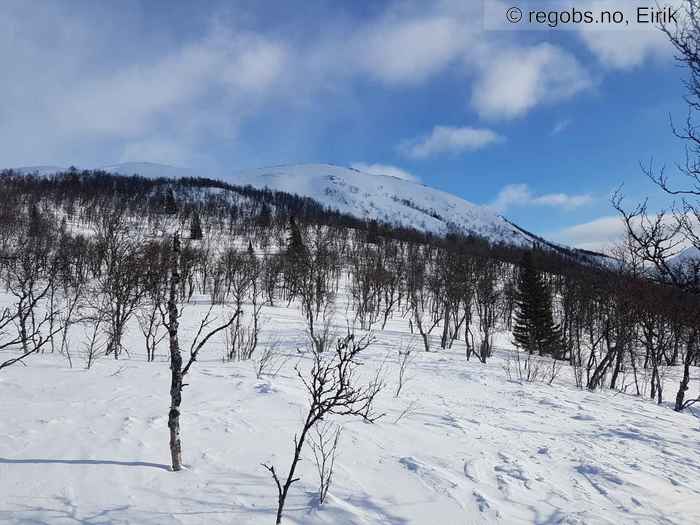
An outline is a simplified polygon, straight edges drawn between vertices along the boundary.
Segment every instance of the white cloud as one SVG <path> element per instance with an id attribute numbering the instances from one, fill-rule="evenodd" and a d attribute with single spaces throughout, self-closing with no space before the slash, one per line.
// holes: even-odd
<path id="1" fill-rule="evenodd" d="M 608 250 L 623 240 L 626 232 L 624 223 L 620 216 L 605 216 L 586 223 L 581 224 L 566 228 L 552 234 L 549 238 L 570 246 L 596 251 L 604 251 Z"/>
<path id="2" fill-rule="evenodd" d="M 192 152 L 188 151 L 184 151 L 181 144 L 163 139 L 155 138 L 154 139 L 127 143 L 124 147 L 121 155 L 119 159 L 119 163 L 128 162 L 137 162 L 146 159 L 150 162 L 176 166 L 180 166 L 188 164 L 191 159 Z"/>
<path id="3" fill-rule="evenodd" d="M 599 217 L 588 222 L 565 228 L 549 234 L 548 238 L 573 246 L 586 249 L 601 251 L 608 251 L 612 248 L 620 245 L 625 238 L 627 233 L 626 226 L 621 216 L 617 215 Z M 686 218 L 696 234 L 700 236 L 700 224 L 692 214 L 688 214 Z M 664 227 L 671 229 L 675 227 L 676 221 L 672 214 L 667 214 L 663 222 Z M 690 244 L 680 235 L 675 239 L 681 243 L 677 248 L 677 252 Z M 641 221 L 637 218 L 632 221 L 632 226 L 637 232 L 641 230 Z M 652 212 L 651 217 L 655 216 Z"/>
<path id="4" fill-rule="evenodd" d="M 569 209 L 575 208 L 592 203 L 592 197 L 587 194 L 571 195 L 564 193 L 556 193 L 537 195 L 533 194 L 526 184 L 510 184 L 502 188 L 494 201 L 489 206 L 496 211 L 503 212 L 512 207 L 519 206 L 545 206 Z"/>
<path id="5" fill-rule="evenodd" d="M 323 24 L 311 31 L 308 17 L 300 16 L 299 24 L 266 22 L 257 7 L 230 7 L 232 22 L 187 26 L 183 32 L 170 23 L 151 28 L 143 18 L 146 11 L 122 9 L 103 2 L 88 10 L 47 1 L 39 10 L 20 0 L 5 0 L 0 15 L 0 60 L 6 82 L 0 83 L 1 116 L 0 155 L 7 164 L 46 162 L 96 164 L 107 158 L 133 158 L 140 153 L 156 152 L 159 158 L 172 158 L 186 164 L 197 150 L 234 149 L 241 125 L 254 115 L 291 108 L 305 112 L 303 121 L 320 125 L 353 104 L 362 105 L 359 95 L 367 80 L 383 83 L 385 89 L 413 88 L 447 73 L 463 80 L 463 96 L 483 118 L 506 119 L 521 117 L 534 108 L 573 96 L 593 84 L 588 73 L 572 55 L 551 44 L 523 44 L 522 35 L 482 31 L 480 3 L 443 0 L 431 3 L 409 0 L 390 3 L 359 16 L 345 10 L 321 9 Z M 489 129 L 452 128 L 436 127 L 430 135 L 407 145 L 407 154 L 420 159 L 438 153 L 457 153 L 476 150 L 500 139 Z M 217 13 L 209 13 L 212 20 L 221 19 Z M 107 27 L 100 20 L 113 21 Z"/>
<path id="6" fill-rule="evenodd" d="M 388 83 L 414 83 L 422 81 L 442 70 L 464 50 L 464 29 L 456 20 L 443 16 L 435 16 L 426 18 L 400 19 L 390 18 L 373 25 L 355 35 L 354 53 L 359 66 L 370 74 Z"/>
<path id="7" fill-rule="evenodd" d="M 135 159 L 139 151 L 182 164 L 200 161 L 194 153 L 213 136 L 225 139 L 234 138 L 241 121 L 259 110 L 263 101 L 282 89 L 279 85 L 290 69 L 289 49 L 284 41 L 254 33 L 212 25 L 200 35 L 174 39 L 171 45 L 149 45 L 149 36 L 94 25 L 93 10 L 75 11 L 60 4 L 47 4 L 40 10 L 9 1 L 9 8 L 0 12 L 0 58 L 10 82 L 0 83 L 3 125 L 0 129 L 0 153 L 8 164 L 51 159 L 56 162 L 91 164 L 103 162 L 105 158 L 126 158 L 134 160 L 157 160 L 150 158 Z M 136 27 L 138 22 L 127 18 L 114 27 Z M 109 10 L 116 20 L 123 16 L 105 5 L 95 10 Z"/>
<path id="8" fill-rule="evenodd" d="M 592 86 L 590 74 L 573 55 L 554 45 L 546 43 L 535 45 L 524 44 L 515 33 L 485 32 L 481 23 L 482 7 L 479 2 L 457 2 L 446 0 L 433 3 L 401 2 L 387 8 L 385 12 L 357 27 L 344 28 L 325 33 L 325 38 L 308 49 L 306 62 L 299 67 L 313 77 L 316 83 L 328 88 L 330 79 L 339 78 L 348 82 L 364 77 L 378 80 L 392 87 L 415 85 L 450 71 L 464 77 L 464 95 L 481 117 L 496 119 L 511 119 L 523 116 L 536 107 L 566 99 Z"/>
<path id="9" fill-rule="evenodd" d="M 521 117 L 536 106 L 542 104 L 549 104 L 569 98 L 592 85 L 592 80 L 589 74 L 573 56 L 557 47 L 546 43 L 527 48 L 492 49 L 481 63 L 479 76 L 475 79 L 471 101 L 472 106 L 483 118 L 494 119 L 509 119 Z"/>
<path id="10" fill-rule="evenodd" d="M 643 64 L 651 59 L 670 59 L 673 53 L 672 48 L 666 36 L 659 31 L 646 31 L 581 31 L 580 37 L 589 49 L 598 59 L 604 65 L 612 69 L 630 70 Z"/>
<path id="11" fill-rule="evenodd" d="M 571 97 L 593 84 L 588 72 L 573 55 L 552 44 L 544 43 L 532 46 L 519 43 L 514 36 L 503 32 L 485 33 L 481 24 L 482 7 L 476 3 L 442 1 L 429 8 L 422 8 L 418 13 L 392 9 L 358 31 L 351 32 L 345 40 L 339 38 L 326 48 L 334 52 L 325 58 L 351 75 L 354 70 L 367 74 L 388 84 L 416 84 L 443 72 L 451 65 L 458 64 L 462 73 L 472 77 L 471 84 L 465 84 L 465 94 L 471 92 L 471 105 L 483 118 L 508 119 L 520 117 L 539 105 L 552 103 Z"/>
<path id="12" fill-rule="evenodd" d="M 285 48 L 281 45 L 251 34 L 214 32 L 204 39 L 187 44 L 169 54 L 149 63 L 136 63 L 117 70 L 112 74 L 86 79 L 73 89 L 66 92 L 52 115 L 58 124 L 79 132 L 145 136 L 155 126 L 162 115 L 172 116 L 174 109 L 189 122 L 202 111 L 200 104 L 213 92 L 220 90 L 223 96 L 218 102 L 229 110 L 243 111 L 245 106 L 242 102 L 265 92 L 281 74 L 284 66 Z"/>
<path id="13" fill-rule="evenodd" d="M 440 154 L 455 154 L 482 149 L 487 146 L 505 140 L 492 130 L 467 127 L 435 126 L 429 135 L 399 144 L 399 151 L 410 157 L 420 159 Z"/>
<path id="14" fill-rule="evenodd" d="M 612 69 L 629 70 L 642 65 L 650 60 L 668 60 L 672 58 L 673 49 L 667 37 L 655 24 L 639 25 L 635 24 L 637 7 L 654 7 L 654 1 L 647 6 L 632 4 L 619 0 L 593 0 L 580 6 L 595 12 L 603 10 L 619 10 L 625 13 L 627 19 L 633 21 L 636 26 L 633 30 L 628 26 L 622 30 L 604 26 L 587 27 L 582 25 L 578 33 L 582 41 L 604 66 Z M 661 7 L 672 6 L 678 8 L 684 3 L 679 0 L 661 3 Z"/>
<path id="15" fill-rule="evenodd" d="M 373 174 L 375 175 L 390 176 L 413 182 L 420 182 L 420 179 L 416 176 L 396 166 L 383 164 L 370 164 L 359 162 L 351 164 L 351 167 L 365 173 Z"/>

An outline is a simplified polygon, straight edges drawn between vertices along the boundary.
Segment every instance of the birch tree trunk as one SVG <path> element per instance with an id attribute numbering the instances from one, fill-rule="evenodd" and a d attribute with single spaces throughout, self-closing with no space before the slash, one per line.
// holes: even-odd
<path id="1" fill-rule="evenodd" d="M 694 360 L 695 354 L 696 335 L 698 331 L 694 330 L 693 331 L 689 338 L 687 345 L 686 354 L 684 359 L 683 374 L 676 396 L 674 411 L 682 411 L 686 406 L 684 402 L 685 397 L 685 393 L 688 389 L 690 378 L 690 367 Z"/>
<path id="2" fill-rule="evenodd" d="M 171 402 L 168 419 L 168 425 L 170 432 L 170 447 L 173 471 L 179 471 L 182 467 L 181 453 L 180 426 L 179 422 L 182 386 L 182 358 L 178 338 L 178 319 L 177 296 L 180 279 L 179 272 L 180 241 L 177 233 L 173 238 L 170 285 L 169 286 L 168 315 L 168 325 L 171 375 L 171 383 L 170 392 Z"/>

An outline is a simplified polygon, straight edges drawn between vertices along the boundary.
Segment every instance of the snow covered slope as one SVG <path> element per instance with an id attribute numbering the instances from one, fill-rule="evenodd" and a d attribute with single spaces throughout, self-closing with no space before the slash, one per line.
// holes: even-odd
<path id="1" fill-rule="evenodd" d="M 417 352 L 407 371 L 407 381 L 399 397 L 394 397 L 398 378 L 397 350 L 416 338 L 405 319 L 392 319 L 363 357 L 362 380 L 372 378 L 381 368 L 387 387 L 378 398 L 377 411 L 387 415 L 374 424 L 334 416 L 330 421 L 344 426 L 328 501 L 319 507 L 316 495 L 318 481 L 312 451 L 306 446 L 288 500 L 284 525 L 609 524 L 700 524 L 699 420 L 690 413 L 678 414 L 647 399 L 609 391 L 577 391 L 568 366 L 552 385 L 506 380 L 503 350 L 485 364 L 465 360 L 462 341 L 442 352 Z M 221 362 L 226 343 L 222 335 L 214 336 L 190 374 L 182 405 L 184 472 L 169 472 L 167 413 L 170 380 L 166 342 L 162 343 L 155 363 L 144 362 L 139 329 L 132 323 L 125 337 L 133 355 L 127 359 L 101 358 L 91 370 L 84 370 L 79 333 L 74 340 L 74 369 L 58 354 L 43 354 L 0 372 L 0 524 L 268 525 L 274 522 L 276 496 L 273 481 L 260 463 L 271 462 L 286 474 L 294 436 L 303 421 L 309 397 L 293 367 L 306 371 L 312 364 L 311 352 L 304 352 L 305 326 L 297 308 L 265 307 L 264 314 L 271 322 L 262 340 L 278 339 L 281 343 L 275 354 L 283 365 L 279 375 L 256 378 L 254 362 Z M 189 305 L 181 324 L 183 346 L 187 348 L 208 305 Z M 669 371 L 667 391 L 673 392 L 678 370 Z M 347 325 L 339 318 L 332 331 L 342 334 Z M 697 372 L 694 368 L 691 393 L 698 392 Z M 439 334 L 430 337 L 437 346 Z M 510 338 L 502 333 L 501 345 Z"/>
<path id="2" fill-rule="evenodd" d="M 520 245 L 529 243 L 528 237 L 486 207 L 478 206 L 451 194 L 414 182 L 392 177 L 365 173 L 355 169 L 325 164 L 307 164 L 303 165 L 288 165 L 248 170 L 234 175 L 234 183 L 250 185 L 309 197 L 333 209 L 364 219 L 371 219 L 442 235 L 452 231 L 480 235 L 494 242 L 501 242 Z"/>

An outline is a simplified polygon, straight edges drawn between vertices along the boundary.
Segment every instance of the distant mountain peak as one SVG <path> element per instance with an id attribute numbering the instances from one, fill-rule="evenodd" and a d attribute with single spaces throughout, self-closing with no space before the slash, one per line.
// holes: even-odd
<path id="1" fill-rule="evenodd" d="M 494 242 L 505 242 L 511 244 L 522 244 L 526 242 L 523 234 L 488 208 L 476 205 L 456 196 L 413 181 L 387 175 L 368 174 L 358 169 L 328 164 L 297 164 L 272 166 L 238 172 L 232 177 L 235 183 L 291 193 L 311 198 L 330 208 L 362 219 L 375 220 L 439 235 L 444 235 L 452 231 L 483 236 Z"/>

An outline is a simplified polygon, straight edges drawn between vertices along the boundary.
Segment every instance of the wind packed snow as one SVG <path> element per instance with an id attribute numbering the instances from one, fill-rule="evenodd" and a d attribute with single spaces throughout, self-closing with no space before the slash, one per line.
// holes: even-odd
<path id="1" fill-rule="evenodd" d="M 420 524 L 521 523 L 614 524 L 700 523 L 700 420 L 689 413 L 678 413 L 643 399 L 609 391 L 592 393 L 575 389 L 566 369 L 552 386 L 508 381 L 503 370 L 504 349 L 486 364 L 465 360 L 462 346 L 433 353 L 415 352 L 401 396 L 393 398 L 398 374 L 397 349 L 413 340 L 405 320 L 392 320 L 365 354 L 362 376 L 370 378 L 380 369 L 387 385 L 376 408 L 387 415 L 374 424 L 338 418 L 344 429 L 329 499 L 320 507 L 316 500 L 317 479 L 311 451 L 306 448 L 298 473 L 302 480 L 292 486 L 285 513 L 285 524 Z M 272 462 L 284 473 L 290 462 L 293 436 L 300 427 L 308 399 L 293 366 L 306 370 L 310 362 L 300 311 L 293 308 L 265 307 L 269 320 L 263 339 L 278 338 L 279 374 L 256 379 L 253 362 L 222 363 L 223 339 L 215 339 L 193 369 L 183 393 L 182 431 L 185 472 L 170 472 L 167 423 L 169 371 L 165 354 L 152 364 L 144 361 L 141 341 L 133 326 L 126 346 L 132 356 L 118 361 L 103 357 L 91 370 L 83 370 L 79 347 L 74 345 L 73 370 L 61 355 L 41 355 L 1 372 L 0 384 L 0 523 L 100 524 L 273 524 L 277 493 L 261 462 Z M 181 345 L 186 349 L 206 305 L 187 305 L 183 319 Z M 341 333 L 346 327 L 340 318 L 335 329 Z M 506 347 L 509 338 L 502 333 L 499 344 Z"/>

